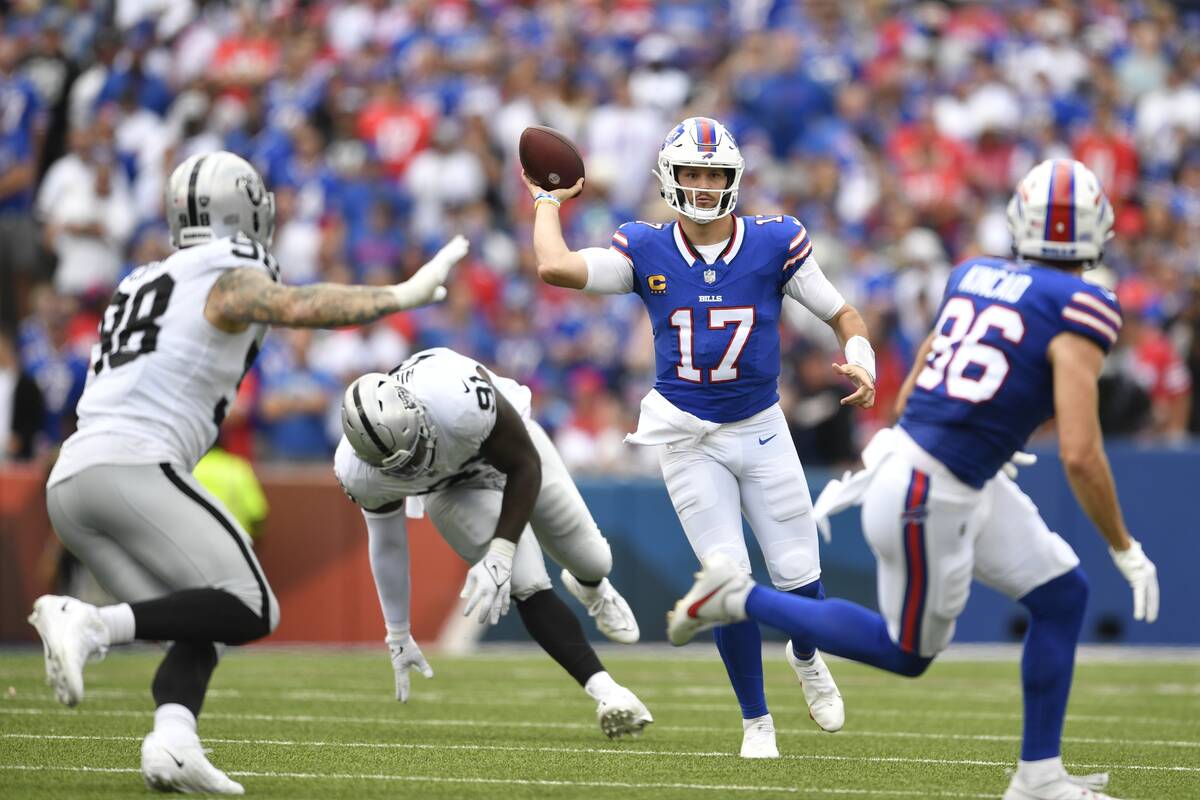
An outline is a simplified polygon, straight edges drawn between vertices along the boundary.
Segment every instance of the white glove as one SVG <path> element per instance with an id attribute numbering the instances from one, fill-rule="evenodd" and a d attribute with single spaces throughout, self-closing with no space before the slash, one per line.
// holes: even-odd
<path id="1" fill-rule="evenodd" d="M 385 641 L 388 647 L 395 675 L 396 700 L 407 703 L 410 684 L 408 672 L 410 668 L 415 668 L 426 678 L 432 678 L 434 673 L 410 633 L 406 631 L 390 631 Z"/>
<path id="2" fill-rule="evenodd" d="M 407 281 L 390 287 L 403 309 L 409 309 L 440 301 L 446 297 L 446 290 L 444 284 L 452 267 L 467 254 L 469 247 L 467 239 L 461 235 L 457 235 L 445 245 Z"/>
<path id="3" fill-rule="evenodd" d="M 512 563 L 516 548 L 515 543 L 502 539 L 493 539 L 484 557 L 469 569 L 466 582 L 459 596 L 467 599 L 464 616 L 469 616 L 475 608 L 479 607 L 478 622 L 495 624 L 509 611 L 510 601 Z"/>
<path id="4" fill-rule="evenodd" d="M 1157 619 L 1159 608 L 1159 590 L 1156 567 L 1144 553 L 1139 542 L 1133 539 L 1130 549 L 1122 551 L 1108 549 L 1115 564 L 1132 588 L 1134 601 L 1134 619 L 1152 623 Z"/>
<path id="5" fill-rule="evenodd" d="M 1031 466 L 1037 462 L 1038 458 L 1035 454 L 1028 453 L 1023 451 L 1015 451 L 1009 461 L 1004 464 L 1001 469 L 1004 474 L 1010 479 L 1016 481 L 1020 468 Z"/>

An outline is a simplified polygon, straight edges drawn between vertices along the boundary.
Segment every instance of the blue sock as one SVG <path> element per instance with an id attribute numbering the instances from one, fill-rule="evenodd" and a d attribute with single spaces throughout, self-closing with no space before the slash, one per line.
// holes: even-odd
<path id="1" fill-rule="evenodd" d="M 824 599 L 825 595 L 821 579 L 817 580 L 805 585 L 789 590 L 789 593 L 818 600 Z M 812 658 L 815 652 L 815 647 L 806 641 L 799 641 L 795 637 L 791 640 L 793 655 L 800 660 L 807 660 Z"/>
<path id="2" fill-rule="evenodd" d="M 751 719 L 768 714 L 763 683 L 762 650 L 761 633 L 757 624 L 752 619 L 738 623 L 714 628 L 714 638 L 740 706 L 744 719 Z"/>
<path id="3" fill-rule="evenodd" d="M 749 618 L 775 627 L 791 635 L 794 641 L 798 639 L 827 652 L 913 678 L 923 672 L 933 660 L 903 650 L 889 638 L 886 622 L 879 614 L 856 604 L 838 599 L 816 600 L 778 591 L 757 585 L 751 590 L 746 603 L 746 612 Z"/>
<path id="4" fill-rule="evenodd" d="M 1035 589 L 1020 599 L 1031 615 L 1023 651 L 1021 669 L 1024 703 L 1024 719 L 1021 760 L 1031 761 L 1057 757 L 1061 751 L 1061 737 L 1072 678 L 1076 646 L 1080 635 L 1088 594 L 1088 581 L 1080 567 L 1076 568 Z"/>

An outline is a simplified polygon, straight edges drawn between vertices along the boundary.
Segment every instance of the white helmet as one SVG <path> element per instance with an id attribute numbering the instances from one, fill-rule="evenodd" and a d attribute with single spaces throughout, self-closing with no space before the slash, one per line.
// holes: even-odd
<path id="1" fill-rule="evenodd" d="M 405 478 L 415 477 L 431 468 L 435 454 L 435 436 L 422 403 L 394 376 L 378 373 L 368 373 L 355 380 L 344 393 L 342 408 L 342 429 L 349 443 L 363 460 L 392 474 Z"/>
<path id="2" fill-rule="evenodd" d="M 732 213 L 736 205 L 740 180 L 744 166 L 744 161 L 734 138 L 722 124 L 713 119 L 705 117 L 692 117 L 681 122 L 669 133 L 660 149 L 656 170 L 651 170 L 660 180 L 662 197 L 672 209 L 701 224 L 706 224 Z M 698 208 L 689 202 L 685 193 L 676 180 L 676 168 L 682 166 L 720 167 L 732 170 L 732 179 L 724 190 L 714 190 L 721 194 L 717 203 L 713 208 Z"/>
<path id="3" fill-rule="evenodd" d="M 167 184 L 165 206 L 173 247 L 185 248 L 227 237 L 241 232 L 268 248 L 271 244 L 275 223 L 275 202 L 273 193 L 267 191 L 260 175 L 247 161 L 229 152 L 221 151 L 215 153 L 194 155 L 186 160 L 173 171 Z"/>
<path id="4" fill-rule="evenodd" d="M 1114 212 L 1096 175 L 1080 162 L 1068 159 L 1055 159 L 1041 162 L 1021 180 L 1007 208 L 1007 218 L 1015 252 L 1019 256 L 1044 260 L 1094 263 L 1100 259 L 1104 244 L 1113 234 Z"/>

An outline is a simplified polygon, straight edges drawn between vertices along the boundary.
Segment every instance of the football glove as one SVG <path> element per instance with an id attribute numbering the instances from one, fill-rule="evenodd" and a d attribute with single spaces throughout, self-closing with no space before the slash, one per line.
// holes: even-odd
<path id="1" fill-rule="evenodd" d="M 502 539 L 493 539 L 484 557 L 469 569 L 466 582 L 460 596 L 467 599 L 463 616 L 469 616 L 475 608 L 479 608 L 478 622 L 495 624 L 509 611 L 510 601 L 512 563 L 516 548 L 515 543 Z"/>
<path id="2" fill-rule="evenodd" d="M 407 703 L 410 688 L 409 669 L 414 667 L 426 678 L 432 678 L 434 673 L 410 633 L 405 632 L 390 632 L 385 640 L 388 647 L 395 676 L 396 700 Z"/>
<path id="3" fill-rule="evenodd" d="M 1010 479 L 1016 481 L 1020 468 L 1031 466 L 1037 462 L 1038 458 L 1035 454 L 1028 453 L 1023 451 L 1016 451 L 1006 463 L 1001 468 L 1004 474 Z"/>
<path id="4" fill-rule="evenodd" d="M 1152 623 L 1157 619 L 1159 608 L 1159 589 L 1156 567 L 1144 553 L 1139 542 L 1133 539 L 1131 547 L 1123 551 L 1117 551 L 1110 548 L 1110 553 L 1116 566 L 1132 588 L 1134 603 L 1134 619 Z"/>
<path id="5" fill-rule="evenodd" d="M 415 308 L 443 300 L 447 293 L 444 284 L 452 267 L 468 253 L 469 242 L 461 235 L 457 235 L 444 246 L 408 280 L 391 287 L 402 309 Z"/>

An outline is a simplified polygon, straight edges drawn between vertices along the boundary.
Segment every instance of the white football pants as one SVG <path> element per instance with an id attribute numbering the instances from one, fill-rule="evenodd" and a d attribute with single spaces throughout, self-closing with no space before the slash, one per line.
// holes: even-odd
<path id="1" fill-rule="evenodd" d="M 749 522 L 765 560 L 773 586 L 785 591 L 813 582 L 820 577 L 819 552 L 810 492 L 781 407 L 777 404 L 745 420 L 723 424 L 695 443 L 657 445 L 665 484 L 693 551 L 702 560 L 718 551 L 750 570 L 749 556 L 743 534 L 742 515 Z"/>
<path id="2" fill-rule="evenodd" d="M 893 640 L 904 650 L 929 658 L 944 650 L 953 637 L 956 619 L 965 607 L 973 578 L 1015 600 L 1079 565 L 1078 558 L 1068 543 L 1046 526 L 1033 503 L 1010 478 L 1000 473 L 978 490 L 960 482 L 949 470 L 898 430 L 897 445 L 879 464 L 866 489 L 861 506 L 864 534 L 878 561 L 877 586 L 879 606 Z"/>

